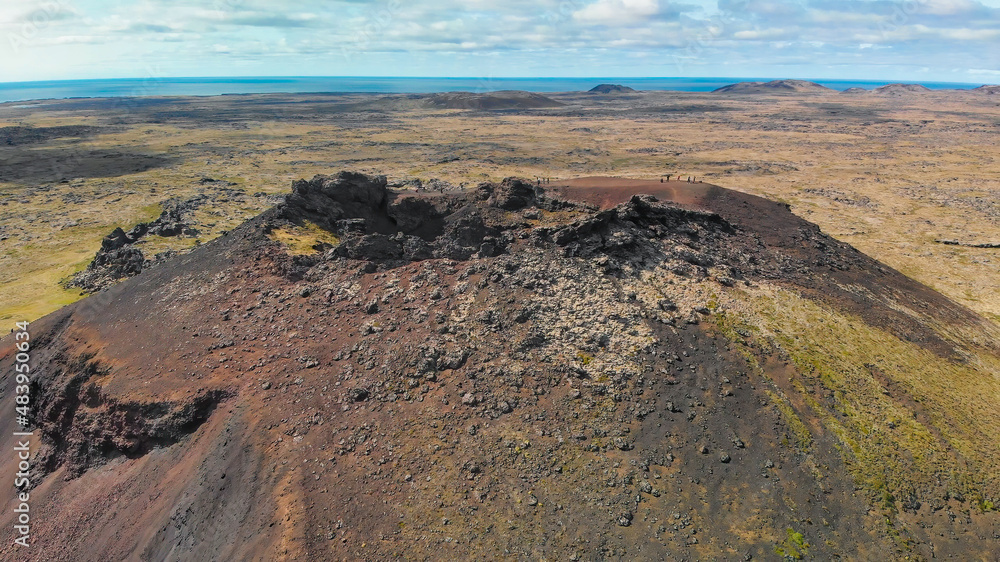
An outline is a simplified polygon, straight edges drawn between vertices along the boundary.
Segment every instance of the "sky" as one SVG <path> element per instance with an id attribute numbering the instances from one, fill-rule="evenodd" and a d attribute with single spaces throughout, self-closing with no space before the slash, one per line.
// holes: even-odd
<path id="1" fill-rule="evenodd" d="M 1000 83 L 1000 0 L 679 0 L 312 0 L 8 0 L 0 3 L 0 82 L 100 78 L 140 78 L 218 76 L 408 76 L 507 77 L 752 77 Z"/>

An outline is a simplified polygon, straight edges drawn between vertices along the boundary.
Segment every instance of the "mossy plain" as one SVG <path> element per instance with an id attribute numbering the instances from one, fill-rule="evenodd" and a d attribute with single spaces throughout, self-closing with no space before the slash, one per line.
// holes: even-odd
<path id="1" fill-rule="evenodd" d="M 4 147 L 7 170 L 0 169 L 0 215 L 6 239 L 0 242 L 0 319 L 36 318 L 75 299 L 58 282 L 87 263 L 108 231 L 144 220 L 163 198 L 190 196 L 210 189 L 197 181 L 210 176 L 246 193 L 246 201 L 215 203 L 200 216 L 204 242 L 274 203 L 261 195 L 286 193 L 292 180 L 345 169 L 387 174 L 393 179 L 440 179 L 467 186 L 512 175 L 555 177 L 594 175 L 655 178 L 665 174 L 693 175 L 712 183 L 788 202 L 796 213 L 820 225 L 827 232 L 995 320 L 1000 313 L 997 250 L 940 245 L 937 239 L 1000 242 L 1000 210 L 996 205 L 1000 174 L 994 163 L 1000 107 L 990 96 L 956 92 L 934 93 L 898 98 L 828 95 L 753 97 L 671 92 L 650 92 L 625 99 L 600 99 L 580 94 L 554 94 L 566 107 L 557 109 L 495 112 L 436 109 L 402 97 L 371 95 L 316 96 L 288 95 L 163 99 L 152 105 L 95 100 L 48 101 L 28 108 L 0 104 L 0 126 L 93 126 L 83 136 L 56 138 L 25 146 Z M 177 250 L 190 245 L 177 239 Z M 25 161 L 38 169 L 24 171 Z"/>

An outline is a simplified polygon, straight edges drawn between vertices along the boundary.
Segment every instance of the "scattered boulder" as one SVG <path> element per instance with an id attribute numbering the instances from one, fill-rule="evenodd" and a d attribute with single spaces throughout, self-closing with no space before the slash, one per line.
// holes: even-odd
<path id="1" fill-rule="evenodd" d="M 121 227 L 117 227 L 108 235 L 102 240 L 101 250 L 105 252 L 110 252 L 121 248 L 136 241 L 128 236 Z"/>
<path id="2" fill-rule="evenodd" d="M 495 188 L 490 195 L 488 203 L 504 210 L 511 211 L 522 209 L 533 204 L 536 198 L 535 187 L 528 183 L 515 177 L 508 177 L 503 180 L 500 185 Z"/>

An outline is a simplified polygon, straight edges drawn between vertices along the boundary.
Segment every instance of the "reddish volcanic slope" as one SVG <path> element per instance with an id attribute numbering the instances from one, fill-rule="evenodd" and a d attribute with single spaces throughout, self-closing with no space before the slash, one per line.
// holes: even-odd
<path id="1" fill-rule="evenodd" d="M 945 325 L 976 325 L 975 315 L 831 238 L 776 203 L 709 185 L 588 178 L 551 186 L 546 193 L 513 178 L 465 193 L 420 197 L 392 193 L 383 179 L 343 173 L 296 183 L 287 201 L 214 241 L 31 324 L 35 373 L 31 550 L 2 545 L 0 557 L 11 560 L 227 560 L 544 559 L 619 560 L 775 559 L 775 545 L 794 540 L 787 528 L 803 533 L 814 559 L 891 559 L 896 552 L 883 523 L 849 477 L 834 435 L 818 433 L 809 456 L 788 445 L 789 421 L 770 403 L 769 385 L 710 319 L 705 308 L 644 289 L 642 274 L 668 266 L 678 277 L 722 287 L 772 279 L 828 304 L 859 311 L 865 319 L 948 357 L 957 351 L 933 331 L 884 303 L 879 295 L 902 292 Z M 306 221 L 339 234 L 340 244 L 307 256 L 290 255 L 269 233 Z M 987 553 L 995 544 L 984 528 L 955 525 L 941 532 L 954 532 L 968 553 Z M 4 397 L 12 396 L 13 340 L 8 336 L 0 347 Z M 912 540 L 947 554 L 956 545 L 929 532 Z M 760 361 L 777 374 L 790 367 L 778 357 Z M 840 286 L 861 282 L 872 291 L 847 293 Z M 10 454 L 0 459 L 4 474 L 17 472 Z M 4 399 L 0 417 L 13 420 L 13 401 Z M 14 439 L 7 432 L 0 447 L 11 452 Z M 7 509 L 0 520 L 10 530 L 14 515 Z"/>
<path id="2" fill-rule="evenodd" d="M 672 180 L 663 182 L 647 180 L 603 177 L 584 177 L 566 180 L 557 180 L 553 183 L 545 184 L 545 189 L 563 198 L 595 205 L 603 209 L 608 209 L 626 202 L 635 194 L 647 194 L 676 205 L 701 208 L 707 210 L 704 201 L 709 198 L 711 193 L 721 193 L 729 191 L 710 184 Z"/>

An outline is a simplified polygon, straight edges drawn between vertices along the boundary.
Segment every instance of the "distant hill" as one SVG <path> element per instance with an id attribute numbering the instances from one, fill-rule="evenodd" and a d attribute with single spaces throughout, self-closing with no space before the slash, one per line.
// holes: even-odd
<path id="1" fill-rule="evenodd" d="M 973 89 L 970 91 L 977 93 L 983 93 L 987 94 L 992 95 L 1000 94 L 1000 85 L 984 85 Z"/>
<path id="2" fill-rule="evenodd" d="M 910 93 L 921 93 L 930 92 L 931 90 L 923 85 L 915 84 L 906 84 L 898 83 L 896 84 L 890 84 L 876 88 L 872 91 L 877 95 L 902 95 Z"/>
<path id="3" fill-rule="evenodd" d="M 833 90 L 814 82 L 799 80 L 776 80 L 769 82 L 742 82 L 725 86 L 717 89 L 712 92 L 717 93 L 760 94 L 773 93 L 824 93 L 835 92 Z"/>
<path id="4" fill-rule="evenodd" d="M 845 90 L 840 93 L 844 94 L 848 94 L 852 95 L 861 94 L 866 94 L 870 92 L 863 88 L 857 87 L 853 87 Z"/>
<path id="5" fill-rule="evenodd" d="M 614 84 L 601 84 L 589 90 L 589 93 L 609 94 L 614 93 L 633 93 L 637 91 L 634 89 L 626 86 Z"/>
<path id="6" fill-rule="evenodd" d="M 454 92 L 435 94 L 426 97 L 426 103 L 433 107 L 451 109 L 497 110 L 514 109 L 550 108 L 564 106 L 559 102 L 539 94 L 522 91 L 497 91 L 488 93 Z"/>

